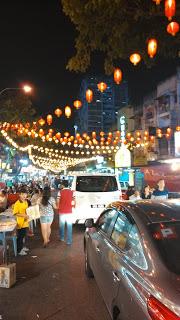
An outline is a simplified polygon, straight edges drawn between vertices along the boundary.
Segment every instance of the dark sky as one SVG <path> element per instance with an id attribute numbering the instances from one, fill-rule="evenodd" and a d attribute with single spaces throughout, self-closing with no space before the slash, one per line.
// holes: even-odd
<path id="1" fill-rule="evenodd" d="M 1 41 L 0 52 L 0 88 L 2 89 L 6 87 L 17 86 L 26 81 L 32 83 L 35 89 L 33 101 L 40 111 L 53 111 L 56 106 L 64 106 L 71 103 L 78 94 L 80 82 L 84 75 L 72 73 L 66 70 L 66 65 L 69 57 L 73 56 L 74 50 L 73 48 L 75 33 L 74 27 L 68 19 L 62 12 L 60 0 L 10 0 L 1 0 L 0 21 L 0 37 Z M 131 94 L 132 97 L 139 97 L 144 92 L 150 90 L 155 80 L 160 79 L 164 76 L 172 73 L 174 63 L 170 62 L 150 70 L 147 70 L 142 66 L 135 68 L 128 63 L 124 63 L 124 75 L 129 82 Z M 103 72 L 103 62 L 100 56 L 95 56 L 93 60 L 91 71 L 95 73 Z"/>

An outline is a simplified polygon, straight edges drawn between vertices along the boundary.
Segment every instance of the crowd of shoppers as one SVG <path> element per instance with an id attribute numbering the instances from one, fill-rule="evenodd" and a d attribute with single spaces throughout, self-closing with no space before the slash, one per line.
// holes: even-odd
<path id="1" fill-rule="evenodd" d="M 25 239 L 31 230 L 32 222 L 27 213 L 28 212 L 27 207 L 32 209 L 38 206 L 40 226 L 41 226 L 41 231 L 43 242 L 43 247 L 46 248 L 50 241 L 51 231 L 51 227 L 56 214 L 58 215 L 59 223 L 59 239 L 66 242 L 68 245 L 72 245 L 72 208 L 74 204 L 74 199 L 72 190 L 69 187 L 69 182 L 64 179 L 60 180 L 58 185 L 59 193 L 54 189 L 54 196 L 51 195 L 52 181 L 45 177 L 41 183 L 31 181 L 28 185 L 15 185 L 9 188 L 6 188 L 0 191 L 0 212 L 4 212 L 8 208 L 12 208 L 12 212 L 16 219 L 17 223 L 17 249 L 18 255 L 23 256 L 27 255 L 28 248 L 25 245 Z M 65 227 L 67 224 L 67 236 L 65 233 Z"/>
<path id="2" fill-rule="evenodd" d="M 144 199 L 144 200 L 149 199 L 154 199 L 163 200 L 168 199 L 168 191 L 165 186 L 165 182 L 162 178 L 161 180 L 159 180 L 156 187 L 154 188 L 152 188 L 148 185 L 145 186 L 141 192 L 138 190 L 134 189 L 134 187 L 130 186 L 129 186 L 125 196 L 125 200 L 132 200 L 132 201 Z"/>

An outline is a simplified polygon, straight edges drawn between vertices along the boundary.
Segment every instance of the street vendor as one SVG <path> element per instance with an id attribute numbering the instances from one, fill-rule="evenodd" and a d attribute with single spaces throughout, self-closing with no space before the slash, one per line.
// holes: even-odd
<path id="1" fill-rule="evenodd" d="M 27 251 L 29 251 L 29 249 L 24 247 L 23 249 L 23 245 L 27 230 L 29 226 L 28 219 L 28 217 L 26 213 L 26 209 L 28 208 L 27 196 L 27 192 L 24 188 L 19 191 L 19 200 L 16 201 L 14 205 L 13 212 L 13 213 L 16 217 L 17 221 L 17 251 L 19 255 L 23 256 L 27 255 Z"/>

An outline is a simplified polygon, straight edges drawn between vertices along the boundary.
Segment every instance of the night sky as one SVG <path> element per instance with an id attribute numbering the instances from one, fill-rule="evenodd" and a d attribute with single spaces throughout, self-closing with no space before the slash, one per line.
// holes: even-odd
<path id="1" fill-rule="evenodd" d="M 71 103 L 77 97 L 79 90 L 80 82 L 84 75 L 80 74 L 72 73 L 66 70 L 66 66 L 68 59 L 74 54 L 74 43 L 75 31 L 74 27 L 66 16 L 62 12 L 60 0 L 32 0 L 28 1 L 18 0 L 5 0 L 1 1 L 0 20 L 0 37 L 1 41 L 0 60 L 0 89 L 7 87 L 17 87 L 23 82 L 29 81 L 35 87 L 33 101 L 40 113 L 52 112 L 56 106 L 64 106 Z M 173 72 L 175 63 L 171 61 L 170 63 L 163 64 L 152 69 L 147 69 L 142 65 L 135 68 L 128 63 L 122 63 L 124 73 L 124 77 L 128 80 L 131 94 L 131 101 L 139 99 L 143 93 L 148 91 L 153 87 L 155 80 L 159 80 Z M 90 72 L 98 74 L 103 72 L 103 61 L 101 55 L 93 56 L 93 61 Z"/>

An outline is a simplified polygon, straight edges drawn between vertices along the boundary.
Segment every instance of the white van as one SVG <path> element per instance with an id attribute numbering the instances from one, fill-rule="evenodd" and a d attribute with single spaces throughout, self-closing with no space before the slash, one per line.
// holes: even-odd
<path id="1" fill-rule="evenodd" d="M 120 200 L 122 196 L 121 192 L 121 188 L 116 175 L 110 174 L 100 174 L 96 173 L 92 174 L 83 174 L 79 173 L 73 177 L 71 188 L 74 192 L 75 198 L 75 207 L 73 210 L 73 222 L 82 223 L 89 218 L 97 219 L 99 215 L 107 205 L 111 202 Z"/>

